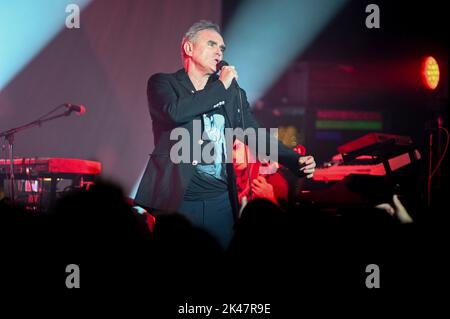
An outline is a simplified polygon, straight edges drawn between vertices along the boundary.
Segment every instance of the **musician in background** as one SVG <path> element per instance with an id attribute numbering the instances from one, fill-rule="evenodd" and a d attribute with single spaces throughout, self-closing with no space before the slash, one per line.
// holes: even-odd
<path id="1" fill-rule="evenodd" d="M 240 213 L 250 200 L 261 198 L 269 200 L 282 208 L 287 208 L 292 202 L 300 188 L 303 180 L 294 175 L 287 169 L 277 162 L 270 163 L 257 161 L 252 153 L 240 140 L 235 140 L 233 147 L 233 164 L 236 176 L 236 180 L 240 209 Z M 301 145 L 297 145 L 294 149 L 295 152 L 303 156 L 306 152 L 305 148 Z M 247 158 L 245 158 L 245 151 L 247 151 Z"/>

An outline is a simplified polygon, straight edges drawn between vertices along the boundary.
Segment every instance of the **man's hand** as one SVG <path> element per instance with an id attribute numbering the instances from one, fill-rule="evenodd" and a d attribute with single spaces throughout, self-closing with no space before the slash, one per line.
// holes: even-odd
<path id="1" fill-rule="evenodd" d="M 275 203 L 277 203 L 277 201 L 274 192 L 273 186 L 269 183 L 268 183 L 264 177 L 260 176 L 256 177 L 258 178 L 252 180 L 252 191 L 255 197 L 258 198 L 262 198 L 267 199 Z"/>
<path id="2" fill-rule="evenodd" d="M 394 194 L 392 204 L 393 202 L 394 207 L 389 203 L 383 203 L 376 206 L 377 209 L 383 210 L 390 214 L 392 216 L 396 218 L 402 223 L 411 223 L 414 221 L 413 220 L 401 202 L 396 194 Z"/>
<path id="3" fill-rule="evenodd" d="M 220 73 L 219 79 L 224 85 L 227 90 L 230 86 L 234 78 L 235 78 L 237 81 L 238 77 L 237 71 L 236 71 L 234 66 L 223 66 Z"/>
<path id="4" fill-rule="evenodd" d="M 313 156 L 301 156 L 299 159 L 300 171 L 304 173 L 308 179 L 313 177 L 313 174 L 315 170 L 316 164 Z"/>

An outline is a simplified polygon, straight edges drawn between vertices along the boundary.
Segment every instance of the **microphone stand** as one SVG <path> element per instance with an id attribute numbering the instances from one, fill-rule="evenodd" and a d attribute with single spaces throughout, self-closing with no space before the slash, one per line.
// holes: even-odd
<path id="1" fill-rule="evenodd" d="M 8 142 L 9 166 L 9 188 L 11 204 L 14 205 L 15 203 L 14 180 L 15 179 L 14 174 L 14 158 L 13 154 L 14 148 L 14 134 L 27 129 L 37 126 L 41 126 L 45 122 L 61 117 L 70 115 L 71 111 L 72 110 L 68 110 L 63 113 L 51 117 L 42 119 L 42 118 L 36 120 L 24 125 L 14 128 L 8 130 L 0 133 L 0 138 L 4 137 Z"/>
<path id="2" fill-rule="evenodd" d="M 251 179 L 251 171 L 249 166 L 248 157 L 248 140 L 246 135 L 244 135 L 244 149 L 245 153 L 244 158 L 247 173 L 249 189 L 249 196 L 248 200 L 249 202 L 252 198 Z M 239 86 L 236 80 L 234 78 L 233 81 L 238 92 L 239 100 L 239 112 L 241 116 L 241 118 L 242 128 L 245 133 L 246 128 L 245 126 L 245 122 L 243 112 L 243 108 L 241 91 Z"/>
<path id="3" fill-rule="evenodd" d="M 245 170 L 247 171 L 248 182 L 249 188 L 249 201 L 252 197 L 251 180 L 251 172 L 249 167 L 248 158 L 248 141 L 245 135 L 244 136 L 244 150 L 245 152 L 244 157 L 244 161 L 246 166 Z M 232 85 L 234 84 L 235 87 L 237 91 L 239 98 L 239 105 L 238 112 L 239 112 L 241 116 L 242 128 L 244 132 L 246 128 L 245 121 L 243 113 L 243 107 L 241 91 L 236 79 L 232 79 Z M 223 59 L 220 63 L 219 61 L 218 68 L 217 66 L 218 72 L 224 66 L 229 65 Z"/>

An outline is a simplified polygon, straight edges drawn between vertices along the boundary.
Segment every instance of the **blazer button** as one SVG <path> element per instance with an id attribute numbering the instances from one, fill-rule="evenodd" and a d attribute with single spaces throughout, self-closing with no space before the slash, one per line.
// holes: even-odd
<path id="1" fill-rule="evenodd" d="M 199 141 L 198 139 L 198 144 L 202 145 L 204 142 L 201 138 Z"/>
<path id="2" fill-rule="evenodd" d="M 197 160 L 193 160 L 192 163 L 192 165 L 196 166 L 198 163 L 198 161 Z"/>

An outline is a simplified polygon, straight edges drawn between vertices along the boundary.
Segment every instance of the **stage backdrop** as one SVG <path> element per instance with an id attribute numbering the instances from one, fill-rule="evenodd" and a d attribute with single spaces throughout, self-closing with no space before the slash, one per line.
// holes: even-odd
<path id="1" fill-rule="evenodd" d="M 71 115 L 19 133 L 15 137 L 15 157 L 64 157 L 97 160 L 103 163 L 103 175 L 120 183 L 127 193 L 133 192 L 133 188 L 139 180 L 148 159 L 148 155 L 154 148 L 151 121 L 146 100 L 146 83 L 150 75 L 156 72 L 172 72 L 181 67 L 180 43 L 182 35 L 193 22 L 202 19 L 208 19 L 220 24 L 221 0 L 94 0 L 87 3 L 82 9 L 80 17 L 80 29 L 67 29 L 64 22 L 69 14 L 61 10 L 61 22 L 55 35 L 31 60 L 0 89 L 0 132 L 24 124 L 36 119 L 61 103 L 67 102 L 86 105 L 87 112 L 82 116 Z M 12 33 L 21 22 L 16 19 L 6 26 L 0 21 L 1 27 Z M 27 6 L 43 6 L 41 1 L 29 1 Z M 37 13 L 46 9 L 36 7 Z M 39 25 L 34 32 L 39 33 Z M 77 1 L 65 1 L 69 4 Z"/>

